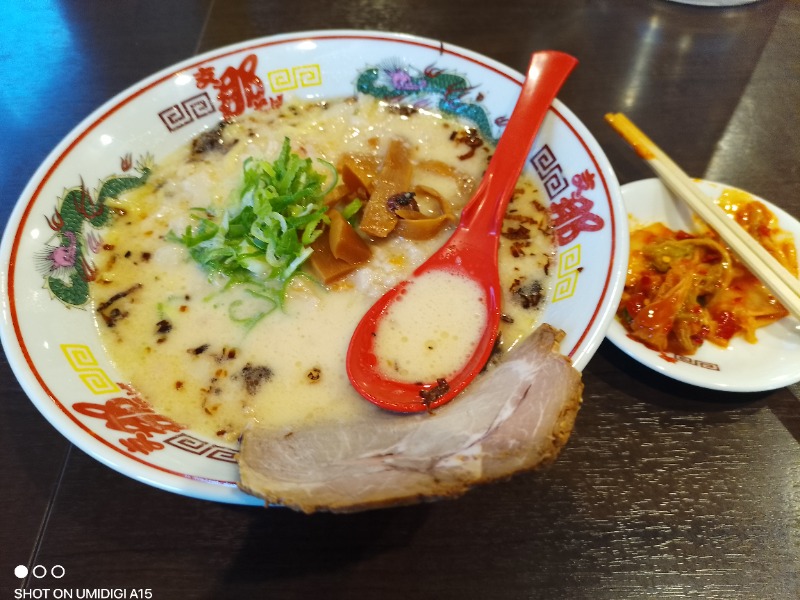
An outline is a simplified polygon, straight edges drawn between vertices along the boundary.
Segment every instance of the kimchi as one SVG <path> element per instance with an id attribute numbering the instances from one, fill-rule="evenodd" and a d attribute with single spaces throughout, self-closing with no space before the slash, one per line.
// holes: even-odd
<path id="1" fill-rule="evenodd" d="M 628 272 L 617 316 L 632 338 L 656 350 L 691 356 L 706 340 L 724 348 L 734 336 L 740 336 L 752 343 L 757 341 L 756 330 L 788 315 L 787 311 L 770 292 L 738 259 L 713 230 L 704 227 L 697 233 L 673 230 L 661 223 L 654 223 L 632 231 Z M 725 190 L 718 201 L 721 207 L 783 265 L 796 276 L 798 272 L 796 249 L 792 235 L 779 227 L 778 220 L 765 204 L 738 190 Z"/>

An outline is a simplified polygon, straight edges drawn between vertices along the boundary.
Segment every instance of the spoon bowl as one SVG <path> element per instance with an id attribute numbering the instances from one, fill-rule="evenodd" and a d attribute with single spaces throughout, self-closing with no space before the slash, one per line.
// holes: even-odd
<path id="1" fill-rule="evenodd" d="M 519 98 L 487 169 L 475 193 L 462 212 L 461 219 L 453 234 L 442 247 L 414 271 L 411 277 L 391 289 L 374 304 L 357 325 L 350 342 L 347 355 L 347 370 L 351 385 L 366 399 L 380 407 L 395 412 L 419 412 L 432 410 L 450 401 L 464 389 L 483 369 L 495 345 L 501 314 L 501 291 L 498 272 L 497 255 L 500 230 L 507 205 L 537 133 L 553 100 L 577 62 L 574 57 L 558 51 L 542 51 L 533 54 Z M 407 382 L 391 377 L 381 370 L 376 340 L 379 329 L 398 302 L 407 300 L 409 290 L 430 274 L 445 273 L 473 282 L 485 312 L 479 331 L 472 338 L 478 341 L 469 351 L 469 358 L 454 373 L 424 381 Z M 437 295 L 442 310 L 446 312 L 454 300 L 445 292 Z"/>

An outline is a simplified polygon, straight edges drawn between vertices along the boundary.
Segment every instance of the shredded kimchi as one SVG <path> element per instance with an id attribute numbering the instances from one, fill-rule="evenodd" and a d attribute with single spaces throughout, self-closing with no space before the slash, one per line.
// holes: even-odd
<path id="1" fill-rule="evenodd" d="M 778 301 L 740 262 L 712 230 L 705 228 L 697 234 L 671 230 L 660 222 L 632 231 L 627 279 L 617 316 L 632 338 L 654 349 L 684 355 L 692 355 L 706 340 L 725 348 L 733 336 L 741 336 L 751 343 L 756 342 L 756 330 L 785 317 L 788 313 Z M 777 219 L 767 206 L 739 190 L 725 190 L 718 201 L 721 207 L 745 229 L 780 262 L 796 276 L 798 272 L 796 249 L 792 235 L 779 228 Z"/>

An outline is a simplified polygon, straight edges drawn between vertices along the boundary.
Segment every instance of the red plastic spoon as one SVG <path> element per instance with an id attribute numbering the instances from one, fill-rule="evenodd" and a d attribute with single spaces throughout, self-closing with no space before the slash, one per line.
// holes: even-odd
<path id="1" fill-rule="evenodd" d="M 555 96 L 578 61 L 574 57 L 557 51 L 534 52 L 518 101 L 478 189 L 463 211 L 458 226 L 443 247 L 415 270 L 410 279 L 403 281 L 380 298 L 364 316 L 354 331 L 347 354 L 347 372 L 352 385 L 366 399 L 383 408 L 397 412 L 420 412 L 435 408 L 449 401 L 465 388 L 483 368 L 493 349 L 499 327 L 501 294 L 497 262 L 499 235 L 506 208 L 526 160 L 534 139 Z M 376 335 L 381 322 L 414 282 L 435 271 L 442 271 L 472 280 L 479 286 L 483 293 L 487 316 L 483 331 L 469 359 L 456 374 L 430 381 L 411 383 L 395 380 L 381 372 L 375 346 Z M 458 302 L 443 290 L 442 301 L 448 303 Z M 420 321 L 425 322 L 425 315 L 420 313 Z"/>

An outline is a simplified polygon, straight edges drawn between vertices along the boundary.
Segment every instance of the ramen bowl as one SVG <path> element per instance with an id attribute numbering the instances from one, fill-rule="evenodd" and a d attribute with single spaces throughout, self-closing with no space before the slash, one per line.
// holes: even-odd
<path id="1" fill-rule="evenodd" d="M 96 273 L 94 256 L 102 245 L 107 196 L 142 176 L 141 164 L 157 162 L 202 132 L 250 111 L 273 111 L 291 98 L 321 100 L 365 94 L 403 104 L 429 107 L 466 118 L 489 139 L 498 138 L 518 96 L 523 75 L 489 58 L 436 40 L 382 32 L 322 31 L 290 34 L 249 41 L 196 56 L 149 77 L 108 101 L 81 123 L 51 152 L 24 190 L 12 214 L 2 242 L 2 342 L 13 371 L 32 402 L 53 427 L 82 450 L 113 469 L 149 485 L 191 497 L 238 504 L 262 504 L 238 489 L 237 446 L 188 429 L 155 412 L 131 387 L 104 350 L 89 302 L 89 288 Z M 554 102 L 530 151 L 525 169 L 539 185 L 549 210 L 557 247 L 542 320 L 565 332 L 560 349 L 582 370 L 602 341 L 621 295 L 628 254 L 627 221 L 617 181 L 604 153 L 585 126 L 559 100 Z"/>

